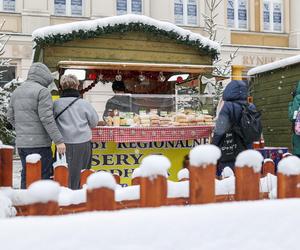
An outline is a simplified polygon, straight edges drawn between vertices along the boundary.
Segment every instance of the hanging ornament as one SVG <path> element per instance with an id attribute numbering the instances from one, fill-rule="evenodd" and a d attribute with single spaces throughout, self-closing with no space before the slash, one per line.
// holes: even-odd
<path id="1" fill-rule="evenodd" d="M 160 72 L 158 77 L 158 81 L 161 82 L 165 82 L 166 78 L 163 74 L 163 72 Z"/>
<path id="2" fill-rule="evenodd" d="M 183 81 L 183 80 L 182 76 L 178 76 L 176 80 L 177 83 L 182 83 Z"/>
<path id="3" fill-rule="evenodd" d="M 115 79 L 117 81 L 122 81 L 122 76 L 118 70 L 117 76 L 116 74 Z"/>
<path id="4" fill-rule="evenodd" d="M 88 79 L 91 80 L 96 80 L 97 78 L 97 74 L 95 73 L 91 73 L 88 75 Z"/>
<path id="5" fill-rule="evenodd" d="M 103 81 L 104 77 L 104 76 L 101 72 L 98 76 L 98 81 Z"/>
<path id="6" fill-rule="evenodd" d="M 204 76 L 202 76 L 201 80 L 203 84 L 205 84 L 206 85 L 203 93 L 205 94 L 212 95 L 216 94 L 216 79 L 215 77 L 209 78 L 208 78 Z"/>
<path id="7" fill-rule="evenodd" d="M 143 74 L 142 71 L 139 76 L 138 77 L 138 78 L 140 82 L 144 82 L 146 78 Z"/>

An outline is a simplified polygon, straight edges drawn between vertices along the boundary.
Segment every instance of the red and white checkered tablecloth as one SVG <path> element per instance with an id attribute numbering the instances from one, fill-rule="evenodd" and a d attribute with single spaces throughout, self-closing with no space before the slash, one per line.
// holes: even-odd
<path id="1" fill-rule="evenodd" d="M 92 130 L 92 141 L 96 142 L 103 141 L 128 142 L 140 142 L 163 141 L 167 141 L 190 140 L 204 138 L 210 138 L 213 128 L 213 126 L 204 125 L 202 126 L 196 126 L 174 127 L 117 127 L 98 127 Z"/>

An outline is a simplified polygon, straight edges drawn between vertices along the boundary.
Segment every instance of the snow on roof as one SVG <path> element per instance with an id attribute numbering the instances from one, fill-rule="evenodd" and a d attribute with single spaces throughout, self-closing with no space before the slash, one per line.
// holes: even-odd
<path id="1" fill-rule="evenodd" d="M 189 154 L 190 161 L 190 165 L 194 167 L 204 167 L 209 164 L 217 164 L 218 159 L 221 157 L 221 152 L 219 148 L 217 146 L 213 145 L 199 145 L 192 149 Z"/>
<path id="2" fill-rule="evenodd" d="M 101 171 L 91 174 L 87 179 L 87 185 L 88 189 L 106 188 L 114 190 L 116 189 L 116 184 L 117 186 L 115 179 L 111 173 Z"/>
<path id="3" fill-rule="evenodd" d="M 54 181 L 50 180 L 40 180 L 33 183 L 29 186 L 28 191 L 32 200 L 33 203 L 37 202 L 46 203 L 50 201 L 58 201 L 59 194 L 60 190 L 60 187 L 58 183 Z"/>
<path id="4" fill-rule="evenodd" d="M 157 31 L 168 32 L 172 32 L 176 34 L 176 39 L 183 42 L 185 41 L 196 42 L 192 45 L 197 45 L 201 48 L 206 48 L 216 53 L 220 53 L 220 47 L 219 43 L 213 41 L 201 35 L 179 27 L 171 23 L 157 20 L 143 15 L 128 14 L 124 15 L 108 17 L 92 20 L 75 22 L 44 27 L 36 30 L 32 33 L 32 37 L 36 43 L 47 43 L 46 40 L 53 38 L 55 36 L 59 39 L 65 36 L 69 41 L 74 39 L 78 33 L 89 32 L 88 37 L 94 37 L 98 35 L 107 32 L 107 30 L 119 25 L 127 26 L 134 24 L 138 24 L 140 26 L 140 30 L 143 30 L 144 26 L 153 27 Z M 95 36 L 91 35 L 94 31 L 96 34 Z M 101 30 L 102 32 L 98 31 Z"/>
<path id="5" fill-rule="evenodd" d="M 246 150 L 242 152 L 237 156 L 235 164 L 236 167 L 241 167 L 239 168 L 248 167 L 252 167 L 256 173 L 260 172 L 261 170 L 262 165 L 264 157 L 263 159 L 263 156 L 258 151 L 250 149 L 251 150 Z"/>
<path id="6" fill-rule="evenodd" d="M 295 64 L 300 63 L 300 55 L 298 55 L 290 57 L 280 60 L 270 63 L 260 66 L 250 69 L 247 74 L 249 75 L 249 76 L 258 74 L 273 70 L 280 68 L 283 68 L 287 66 Z"/>
<path id="7" fill-rule="evenodd" d="M 170 160 L 166 157 L 162 155 L 151 155 L 144 157 L 141 163 L 140 168 L 140 176 L 143 177 L 154 177 L 159 175 L 163 176 L 167 176 L 167 170 L 170 168 L 171 164 Z"/>
<path id="8" fill-rule="evenodd" d="M 26 161 L 27 163 L 31 163 L 33 164 L 38 162 L 41 158 L 40 154 L 31 154 L 26 156 Z"/>
<path id="9" fill-rule="evenodd" d="M 300 173 L 300 159 L 296 156 L 290 156 L 281 160 L 278 164 L 278 173 L 281 173 L 285 175 L 299 175 Z"/>
<path id="10" fill-rule="evenodd" d="M 186 168 L 184 168 L 180 170 L 177 175 L 178 179 L 181 180 L 185 178 L 185 179 L 189 179 L 189 170 Z"/>

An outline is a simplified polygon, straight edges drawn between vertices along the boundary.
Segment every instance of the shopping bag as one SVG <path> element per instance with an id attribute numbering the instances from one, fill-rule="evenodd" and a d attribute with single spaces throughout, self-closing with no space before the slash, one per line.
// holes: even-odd
<path id="1" fill-rule="evenodd" d="M 56 160 L 53 165 L 54 169 L 56 166 L 65 166 L 67 167 L 68 165 L 66 159 L 66 155 L 64 154 L 59 154 L 57 151 L 56 154 Z"/>

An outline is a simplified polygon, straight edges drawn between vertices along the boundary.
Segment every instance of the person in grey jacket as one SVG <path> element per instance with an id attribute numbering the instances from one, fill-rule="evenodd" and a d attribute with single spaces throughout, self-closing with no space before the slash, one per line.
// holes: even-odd
<path id="1" fill-rule="evenodd" d="M 62 91 L 61 98 L 54 102 L 54 113 L 58 127 L 63 137 L 66 144 L 66 156 L 69 172 L 69 187 L 72 189 L 80 189 L 80 177 L 81 169 L 90 168 L 91 164 L 92 150 L 91 143 L 92 135 L 91 128 L 96 127 L 99 121 L 99 118 L 97 113 L 90 103 L 80 98 L 80 94 L 78 90 L 79 82 L 75 75 L 64 75 L 61 77 L 60 84 Z"/>
<path id="2" fill-rule="evenodd" d="M 65 146 L 63 138 L 56 125 L 53 114 L 53 104 L 50 91 L 47 88 L 54 80 L 48 67 L 41 63 L 33 63 L 28 72 L 27 80 L 13 92 L 7 114 L 8 120 L 15 129 L 16 133 L 16 145 L 22 163 L 21 182 L 21 188 L 26 188 L 26 156 L 30 154 L 36 153 L 41 155 L 42 171 L 42 179 L 48 179 L 51 177 L 52 163 L 53 165 L 51 146 L 52 141 L 56 144 L 58 152 L 63 153 L 65 152 Z"/>

